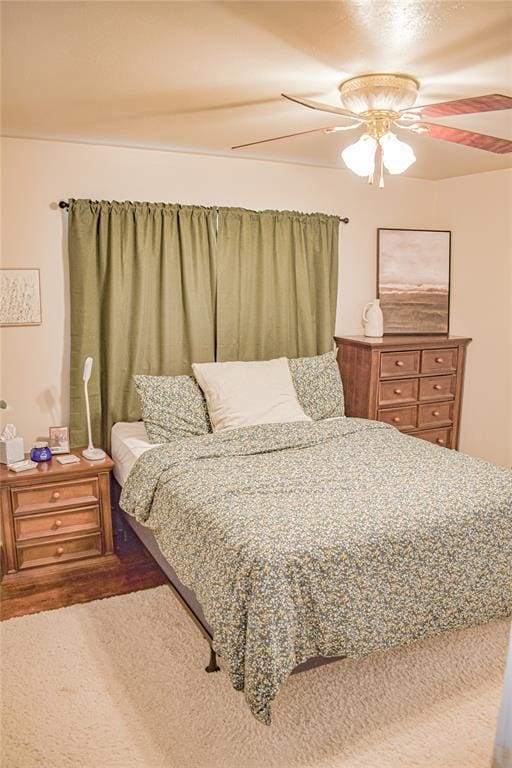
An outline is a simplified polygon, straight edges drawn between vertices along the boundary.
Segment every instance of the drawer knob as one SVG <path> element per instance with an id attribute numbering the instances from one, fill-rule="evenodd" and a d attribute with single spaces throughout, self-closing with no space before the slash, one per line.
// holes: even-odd
<path id="1" fill-rule="evenodd" d="M 394 416 L 396 417 L 393 417 L 392 421 L 396 423 L 399 423 L 400 422 L 400 418 L 398 416 Z"/>
<path id="2" fill-rule="evenodd" d="M 399 395 L 403 392 L 402 391 L 400 388 L 396 388 L 395 390 L 394 388 L 394 394 Z"/>
<path id="3" fill-rule="evenodd" d="M 432 416 L 437 417 L 439 417 L 440 413 L 438 410 L 434 410 L 433 412 L 432 410 Z"/>
<path id="4" fill-rule="evenodd" d="M 62 526 L 62 520 L 58 519 L 55 522 L 55 527 L 57 527 L 57 528 Z"/>
<path id="5" fill-rule="evenodd" d="M 437 390 L 441 390 L 442 389 L 442 385 L 440 384 L 434 384 L 433 387 L 433 389 Z"/>
<path id="6" fill-rule="evenodd" d="M 61 494 L 60 493 L 59 491 L 55 491 L 52 493 L 52 497 L 54 500 L 58 500 L 59 499 Z"/>
<path id="7" fill-rule="evenodd" d="M 395 360 L 395 365 L 399 367 L 403 367 L 404 363 L 402 360 L 397 360 L 396 362 Z"/>
<path id="8" fill-rule="evenodd" d="M 63 554 L 64 552 L 64 548 L 62 547 L 58 547 L 56 550 L 56 554 L 59 555 Z"/>
<path id="9" fill-rule="evenodd" d="M 444 359 L 441 357 L 436 357 L 435 360 L 435 362 L 440 364 L 444 362 Z"/>
<path id="10" fill-rule="evenodd" d="M 436 441 L 439 445 L 444 445 L 445 443 L 445 442 L 444 438 L 439 437 Z"/>

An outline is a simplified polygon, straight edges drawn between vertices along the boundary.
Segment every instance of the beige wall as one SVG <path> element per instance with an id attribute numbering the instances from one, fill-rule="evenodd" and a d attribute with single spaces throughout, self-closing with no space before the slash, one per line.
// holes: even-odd
<path id="1" fill-rule="evenodd" d="M 470 263 L 461 247 L 467 224 L 476 223 L 481 211 L 466 214 L 464 205 L 454 208 L 454 227 L 451 223 L 452 196 L 449 185 L 477 184 L 480 176 L 437 182 L 396 177 L 387 179 L 385 191 L 368 187 L 365 181 L 345 171 L 306 166 L 91 145 L 28 140 L 6 139 L 2 140 L 2 265 L 41 268 L 43 324 L 34 328 L 1 328 L 2 372 L 0 396 L 8 401 L 10 409 L 2 418 L 14 422 L 29 445 L 36 435 L 47 434 L 49 424 L 67 423 L 69 333 L 65 233 L 66 215 L 51 207 L 57 200 L 72 197 L 163 201 L 326 212 L 350 216 L 350 225 L 341 225 L 339 301 L 336 329 L 338 333 L 361 333 L 360 315 L 363 304 L 375 296 L 377 227 L 431 228 L 439 226 L 454 229 L 454 264 L 453 331 L 476 336 L 480 348 L 486 344 L 485 337 L 496 322 L 483 316 L 481 328 L 467 309 L 478 305 L 472 291 L 481 285 L 481 276 L 471 281 L 462 265 L 469 263 L 479 270 L 479 256 L 475 247 Z M 483 420 L 475 413 L 474 404 L 482 387 L 476 342 L 470 352 L 467 389 L 472 406 L 463 413 L 463 449 L 502 463 L 510 463 L 510 446 L 499 423 L 485 445 L 471 438 Z M 490 175 L 503 193 L 502 171 Z M 495 236 L 501 244 L 505 236 L 503 224 Z M 488 188 L 489 210 L 495 189 Z M 503 389 L 499 395 L 505 409 L 507 401 Z M 503 290 L 503 277 L 497 277 L 498 286 Z M 487 224 L 480 218 L 484 238 Z M 476 238 L 468 237 L 470 249 Z"/>
<path id="2" fill-rule="evenodd" d="M 464 411 L 461 426 L 461 450 L 500 464 L 512 466 L 512 170 L 503 170 L 438 181 L 439 227 L 452 229 L 451 310 L 451 331 L 455 334 L 471 336 L 473 340 L 468 349 L 464 397 Z"/>

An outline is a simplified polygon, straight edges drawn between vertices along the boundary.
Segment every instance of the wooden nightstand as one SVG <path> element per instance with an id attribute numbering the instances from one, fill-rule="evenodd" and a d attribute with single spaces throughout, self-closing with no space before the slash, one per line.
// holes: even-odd
<path id="1" fill-rule="evenodd" d="M 8 470 L 5 465 L 0 465 L 2 544 L 2 572 L 4 581 L 25 577 L 33 579 L 50 572 L 71 570 L 75 568 L 94 567 L 118 561 L 113 551 L 112 518 L 110 499 L 110 473 L 114 465 L 109 457 L 99 462 L 86 461 L 81 455 L 81 449 L 71 451 L 80 457 L 80 464 L 62 465 L 54 457 L 51 461 L 40 463 L 36 469 L 18 473 Z"/>
<path id="2" fill-rule="evenodd" d="M 338 361 L 345 394 L 346 415 L 382 421 L 416 437 L 450 448 L 457 448 L 462 400 L 465 352 L 471 338 L 452 336 L 390 336 L 378 338 L 359 336 L 335 337 L 338 353 Z"/>

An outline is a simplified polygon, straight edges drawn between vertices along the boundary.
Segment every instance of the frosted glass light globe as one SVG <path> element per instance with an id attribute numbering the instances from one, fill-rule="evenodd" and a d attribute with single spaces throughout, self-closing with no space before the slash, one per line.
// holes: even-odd
<path id="1" fill-rule="evenodd" d="M 375 154 L 377 147 L 377 141 L 368 134 L 363 134 L 357 142 L 345 148 L 341 154 L 342 159 L 350 170 L 360 176 L 369 176 L 373 174 L 375 167 Z"/>
<path id="2" fill-rule="evenodd" d="M 400 140 L 392 133 L 388 132 L 381 137 L 379 142 L 383 152 L 383 164 L 390 174 L 399 174 L 403 172 L 413 164 L 416 160 L 413 149 L 406 143 Z"/>

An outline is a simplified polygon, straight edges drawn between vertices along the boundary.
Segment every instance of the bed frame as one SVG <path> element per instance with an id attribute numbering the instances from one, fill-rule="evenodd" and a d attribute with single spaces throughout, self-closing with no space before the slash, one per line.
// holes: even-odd
<path id="1" fill-rule="evenodd" d="M 171 565 L 161 551 L 154 535 L 151 530 L 123 511 L 119 505 L 119 500 L 122 488 L 113 476 L 111 482 L 111 497 L 113 507 L 117 513 L 130 527 L 167 578 L 170 587 L 209 645 L 209 660 L 205 670 L 208 674 L 219 671 L 216 652 L 213 648 L 213 633 L 207 621 L 202 608 L 194 592 L 183 584 L 179 579 Z M 294 674 L 326 664 L 341 660 L 342 656 L 327 657 L 319 656 L 310 659 L 296 666 L 291 673 Z"/>
<path id="2" fill-rule="evenodd" d="M 111 482 L 111 493 L 112 505 L 115 511 L 132 530 L 167 578 L 169 585 L 181 604 L 200 631 L 210 648 L 210 660 L 204 671 L 209 673 L 219 671 L 220 668 L 217 663 L 216 654 L 212 646 L 213 633 L 209 626 L 202 609 L 194 593 L 179 580 L 174 570 L 161 551 L 151 530 L 140 523 L 130 515 L 126 514 L 119 505 L 119 500 L 122 488 L 112 475 Z"/>

